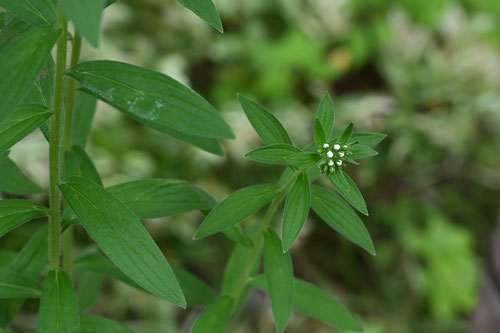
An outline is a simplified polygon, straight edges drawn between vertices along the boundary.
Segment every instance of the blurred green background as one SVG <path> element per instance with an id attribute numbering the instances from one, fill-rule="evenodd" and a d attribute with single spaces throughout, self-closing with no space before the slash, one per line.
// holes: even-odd
<path id="1" fill-rule="evenodd" d="M 312 123 L 318 102 L 326 90 L 334 96 L 337 129 L 353 120 L 358 130 L 388 133 L 388 137 L 378 148 L 381 154 L 347 171 L 355 178 L 368 204 L 371 216 L 363 218 L 378 252 L 374 258 L 337 234 L 312 214 L 292 252 L 296 275 L 327 289 L 362 319 L 367 333 L 466 332 L 477 301 L 484 261 L 488 252 L 490 235 L 499 213 L 500 183 L 500 0 L 273 0 L 216 0 L 226 32 L 219 34 L 173 0 L 121 0 L 106 10 L 103 19 L 104 31 L 100 49 L 84 48 L 84 59 L 117 59 L 160 71 L 188 84 L 214 104 L 231 126 L 237 138 L 223 143 L 225 158 L 216 157 L 137 124 L 106 105 L 100 104 L 88 147 L 106 186 L 133 179 L 154 177 L 187 179 L 220 199 L 239 188 L 256 183 L 275 182 L 282 169 L 248 161 L 243 155 L 262 144 L 236 101 L 238 91 L 267 106 L 282 121 L 296 143 L 303 146 L 312 140 Z M 218 290 L 232 243 L 221 235 L 194 242 L 191 237 L 204 216 L 199 212 L 145 222 L 169 260 L 183 265 Z M 118 282 L 108 280 L 92 312 L 122 321 L 140 332 L 187 332 L 199 309 L 184 311 Z M 227 331 L 232 333 L 275 332 L 268 300 L 262 293 L 254 293 Z M 47 189 L 47 145 L 37 132 L 16 146 L 10 156 Z M 340 332 L 295 312 L 287 332 Z M 32 234 L 34 226 L 27 225 L 2 240 L 2 247 L 17 249 Z M 17 324 L 32 320 L 37 305 L 28 303 Z M 90 243 L 84 231 L 77 227 L 78 245 L 82 249 Z"/>

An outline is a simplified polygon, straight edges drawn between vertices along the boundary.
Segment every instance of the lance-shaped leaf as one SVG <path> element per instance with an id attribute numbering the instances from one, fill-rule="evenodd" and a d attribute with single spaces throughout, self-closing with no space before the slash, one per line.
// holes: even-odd
<path id="1" fill-rule="evenodd" d="M 129 64 L 112 61 L 92 61 L 82 63 L 69 70 L 69 75 L 102 100 L 128 115 L 144 124 L 160 131 L 171 129 L 195 136 L 213 138 L 234 138 L 234 134 L 214 107 L 194 91 L 166 75 Z"/>
<path id="2" fill-rule="evenodd" d="M 0 175 L 8 175 L 8 177 L 4 176 L 0 177 L 0 190 L 8 193 L 22 195 L 32 194 L 41 192 L 41 188 L 27 178 L 20 169 L 11 159 L 7 157 L 2 160 L 0 158 Z"/>
<path id="3" fill-rule="evenodd" d="M 75 109 L 71 137 L 72 135 L 72 144 L 77 145 L 81 147 L 85 147 L 88 135 L 90 131 L 91 125 L 96 109 L 97 103 L 97 99 L 93 96 L 82 91 L 78 91 L 76 96 Z"/>
<path id="4" fill-rule="evenodd" d="M 370 253 L 375 255 L 375 252 L 372 240 L 366 228 L 361 220 L 351 207 L 334 193 L 320 187 L 313 185 L 312 188 L 312 207 L 316 214 L 330 226 L 351 241 L 365 249 Z"/>
<path id="5" fill-rule="evenodd" d="M 352 206 L 362 213 L 368 216 L 368 212 L 365 200 L 364 199 L 356 184 L 345 172 L 341 171 L 330 174 L 329 179 L 335 188 L 345 200 L 349 202 Z"/>
<path id="6" fill-rule="evenodd" d="M 29 23 L 21 19 L 16 17 L 9 22 L 5 27 L 1 28 L 0 39 L 0 52 L 2 52 L 3 48 L 14 42 L 27 32 L 34 29 L 35 27 Z"/>
<path id="7" fill-rule="evenodd" d="M 8 250 L 0 250 L 0 268 L 5 268 L 9 266 L 10 264 L 14 259 L 16 255 L 16 252 Z"/>
<path id="8" fill-rule="evenodd" d="M 80 321 L 78 307 L 71 280 L 67 273 L 61 270 L 49 272 L 44 281 L 43 285 L 39 311 L 38 326 L 37 333 L 68 332 L 80 332 Z"/>
<path id="9" fill-rule="evenodd" d="M 40 297 L 41 291 L 39 284 L 35 281 L 28 278 L 22 275 L 8 270 L 0 269 L 0 298 L 36 298 Z"/>
<path id="10" fill-rule="evenodd" d="M 334 109 L 333 102 L 328 92 L 326 92 L 321 101 L 318 107 L 316 116 L 320 120 L 328 139 L 330 137 L 333 130 L 334 124 Z"/>
<path id="11" fill-rule="evenodd" d="M 349 141 L 352 142 L 357 142 L 361 145 L 364 145 L 373 148 L 376 146 L 388 136 L 386 134 L 376 133 L 358 132 L 354 132 L 351 136 L 351 137 Z"/>
<path id="12" fill-rule="evenodd" d="M 80 280 L 78 286 L 78 290 L 76 296 L 79 309 L 81 313 L 85 312 L 88 308 L 92 306 L 101 294 L 101 289 L 103 285 L 105 278 L 102 274 L 94 274 L 96 273 L 86 271 L 79 274 Z"/>
<path id="13" fill-rule="evenodd" d="M 233 241 L 246 247 L 250 248 L 253 246 L 253 242 L 243 231 L 240 224 L 239 226 L 239 224 L 227 229 L 223 232 L 225 236 Z"/>
<path id="14" fill-rule="evenodd" d="M 266 145 L 281 144 L 293 145 L 285 129 L 276 117 L 262 106 L 252 101 L 246 97 L 240 94 L 238 94 L 239 101 L 247 117 L 257 133 Z"/>
<path id="15" fill-rule="evenodd" d="M 102 181 L 96 168 L 92 161 L 83 148 L 79 146 L 73 145 L 69 150 L 65 151 L 64 157 L 65 159 L 65 173 L 66 178 L 73 177 L 81 177 L 86 178 L 97 184 L 102 186 Z"/>
<path id="16" fill-rule="evenodd" d="M 314 136 L 316 145 L 320 146 L 326 143 L 328 138 L 327 139 L 327 135 L 319 118 L 315 118 L 314 125 Z"/>
<path id="17" fill-rule="evenodd" d="M 38 218 L 43 217 L 48 215 L 48 208 L 39 204 L 26 200 L 16 199 L 0 200 L 0 237 L 1 237 L 10 231 L 31 220 Z"/>
<path id="18" fill-rule="evenodd" d="M 50 25 L 55 26 L 57 21 L 57 2 L 53 0 L 0 0 L 0 5 L 15 15 L 36 26 L 45 25 Z"/>
<path id="19" fill-rule="evenodd" d="M 240 222 L 247 217 L 251 215 L 259 210 L 270 201 L 280 194 L 281 190 L 278 186 L 270 185 L 255 185 L 238 190 L 230 195 L 211 211 L 202 223 L 196 233 L 193 239 L 199 239 L 211 235 L 229 228 L 235 224 Z"/>
<path id="20" fill-rule="evenodd" d="M 4 151 L 10 148 L 16 143 L 36 129 L 41 124 L 50 117 L 51 113 L 45 107 L 38 105 L 25 104 L 17 107 L 17 108 L 14 114 L 4 121 L 0 123 L 0 151 Z"/>
<path id="21" fill-rule="evenodd" d="M 356 144 L 351 147 L 351 151 L 350 151 L 352 155 L 349 155 L 350 158 L 355 159 L 361 159 L 370 157 L 378 155 L 378 154 L 375 150 L 368 146 Z"/>
<path id="22" fill-rule="evenodd" d="M 172 270 L 160 250 L 137 217 L 131 210 L 107 191 L 98 185 L 84 178 L 74 177 L 62 182 L 59 186 L 65 199 L 89 234 L 104 252 L 122 271 L 143 288 L 155 295 L 182 307 L 186 305 L 183 294 Z"/>
<path id="23" fill-rule="evenodd" d="M 176 276 L 178 279 L 185 296 L 188 306 L 203 305 L 207 305 L 211 303 L 215 298 L 215 293 L 211 287 L 205 282 L 199 278 L 195 275 L 179 266 L 173 265 L 172 267 Z"/>
<path id="24" fill-rule="evenodd" d="M 0 93 L 0 122 L 8 118 L 14 111 L 17 106 L 29 92 L 33 84 L 49 58 L 51 50 L 61 32 L 50 27 L 43 27 L 29 31 L 14 42 L 3 48 L 0 54 Z M 22 69 L 22 71 L 16 70 L 12 68 Z"/>
<path id="25" fill-rule="evenodd" d="M 91 315 L 82 315 L 80 319 L 81 321 L 81 333 L 134 333 L 134 331 L 127 326 L 121 323 L 105 318 L 97 316 Z"/>
<path id="26" fill-rule="evenodd" d="M 306 168 L 311 167 L 315 165 L 320 161 L 321 157 L 321 155 L 317 153 L 309 152 L 299 152 L 301 153 L 296 153 L 288 156 L 285 158 L 288 163 L 289 164 L 296 167 L 301 168 Z"/>
<path id="27" fill-rule="evenodd" d="M 141 219 L 169 216 L 198 209 L 203 210 L 208 210 L 213 208 L 217 203 L 210 195 L 184 181 L 163 179 L 151 179 L 143 180 L 133 181 L 116 185 L 108 188 L 108 191 L 129 208 Z"/>
<path id="28" fill-rule="evenodd" d="M 284 208 L 282 232 L 283 244 L 283 251 L 287 252 L 298 236 L 305 223 L 309 213 L 311 200 L 310 185 L 307 174 L 302 172 L 298 177 L 288 194 L 286 199 Z"/>
<path id="29" fill-rule="evenodd" d="M 284 331 L 286 327 L 291 314 L 294 300 L 294 282 L 292 261 L 289 253 L 284 253 L 281 241 L 276 233 L 272 229 L 268 229 L 264 235 L 265 239 L 264 246 L 264 270 L 271 300 L 272 309 L 275 320 L 277 331 L 280 333 Z"/>
<path id="30" fill-rule="evenodd" d="M 226 296 L 222 296 L 210 304 L 200 315 L 196 321 L 190 332 L 191 333 L 224 333 L 225 328 L 231 317 L 232 313 L 233 303 L 232 299 Z"/>
<path id="31" fill-rule="evenodd" d="M 343 145 L 347 144 L 349 140 L 351 137 L 354 127 L 353 123 L 351 122 L 345 129 L 340 136 L 338 140 L 338 144 Z"/>
<path id="32" fill-rule="evenodd" d="M 295 296 L 294 303 L 294 309 L 308 316 L 333 326 L 343 329 L 355 331 L 363 331 L 362 325 L 343 305 L 329 294 L 321 289 L 301 279 L 295 278 L 294 283 Z M 268 293 L 268 288 L 264 275 L 260 275 L 253 278 L 252 283 L 258 288 Z"/>
<path id="33" fill-rule="evenodd" d="M 92 45 L 97 48 L 99 44 L 99 40 L 101 15 L 105 5 L 105 0 L 95 0 L 91 1 L 83 0 L 62 0 L 61 4 L 68 19 L 74 23 L 76 31 L 81 35 Z"/>
<path id="34" fill-rule="evenodd" d="M 217 10 L 212 0 L 178 0 L 182 5 L 190 10 L 217 30 L 222 33 L 223 29 L 222 23 Z"/>
<path id="35" fill-rule="evenodd" d="M 285 158 L 293 154 L 301 152 L 299 148 L 286 144 L 275 144 L 253 150 L 245 155 L 248 158 L 260 162 L 272 164 L 279 164 L 284 165 L 288 164 Z"/>

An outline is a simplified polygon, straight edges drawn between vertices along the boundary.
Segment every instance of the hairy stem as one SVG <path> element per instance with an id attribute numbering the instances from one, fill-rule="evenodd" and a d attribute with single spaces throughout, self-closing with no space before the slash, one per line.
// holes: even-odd
<path id="1" fill-rule="evenodd" d="M 64 92 L 64 73 L 66 69 L 67 37 L 67 21 L 60 6 L 59 8 L 59 20 L 58 24 L 62 32 L 57 43 L 56 70 L 54 96 L 53 115 L 51 118 L 51 125 L 49 155 L 49 172 L 50 176 L 49 197 L 50 210 L 49 225 L 49 262 L 51 270 L 58 270 L 60 262 L 60 226 L 61 204 L 61 195 L 57 187 L 60 179 L 61 159 L 60 153 L 62 120 Z"/>
<path id="2" fill-rule="evenodd" d="M 235 304 L 238 304 L 244 290 L 249 280 L 251 273 L 252 269 L 259 258 L 259 251 L 261 247 L 264 237 L 264 233 L 267 228 L 272 220 L 272 219 L 288 191 L 295 181 L 298 174 L 296 171 L 294 175 L 291 179 L 283 189 L 279 196 L 274 199 L 271 203 L 266 212 L 263 219 L 259 233 L 255 242 L 251 250 L 250 256 L 243 269 L 243 272 L 239 281 L 237 288 L 235 288 L 232 295 L 234 300 L 235 300 Z"/>
<path id="3" fill-rule="evenodd" d="M 64 114 L 63 145 L 65 151 L 70 149 L 71 145 L 73 121 L 73 117 L 75 105 L 76 91 L 76 82 L 73 80 L 69 80 L 67 84 L 67 96 L 64 110 Z M 70 226 L 63 232 L 63 268 L 69 275 L 72 270 L 72 259 L 73 237 L 72 227 Z M 80 57 L 82 40 L 81 35 L 75 32 L 72 48 L 70 67 L 74 67 L 78 64 Z"/>

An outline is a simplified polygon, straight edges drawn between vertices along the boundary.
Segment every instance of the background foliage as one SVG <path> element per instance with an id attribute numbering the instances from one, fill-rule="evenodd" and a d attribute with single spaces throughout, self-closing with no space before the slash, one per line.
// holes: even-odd
<path id="1" fill-rule="evenodd" d="M 497 217 L 500 194 L 500 73 L 500 2 L 493 0 L 392 1 L 388 0 L 250 0 L 216 0 L 226 32 L 222 36 L 173 1 L 157 0 L 121 0 L 105 11 L 100 49 L 84 48 L 85 59 L 106 58 L 121 60 L 164 72 L 193 87 L 220 110 L 238 139 L 224 142 L 225 158 L 215 157 L 142 126 L 100 103 L 88 148 L 107 187 L 131 179 L 156 177 L 187 179 L 221 200 L 236 189 L 256 183 L 273 182 L 281 170 L 246 160 L 243 154 L 261 145 L 237 102 L 236 92 L 242 92 L 272 109 L 302 146 L 308 142 L 317 103 L 326 89 L 333 95 L 339 128 L 354 120 L 360 130 L 388 133 L 389 137 L 377 148 L 382 154 L 351 171 L 371 208 L 371 216 L 363 218 L 375 242 L 377 257 L 371 257 L 320 223 L 309 223 L 293 249 L 295 274 L 331 290 L 362 318 L 367 332 L 466 332 L 469 317 L 476 303 L 482 260 L 487 254 L 489 233 Z M 221 235 L 193 242 L 192 237 L 203 217 L 200 213 L 190 213 L 145 223 L 170 261 L 183 265 L 214 286 L 218 285 L 232 243 Z M 181 332 L 190 326 L 194 318 L 171 305 L 110 279 L 92 312 L 127 323 L 140 332 Z M 47 147 L 35 134 L 18 144 L 10 157 L 48 190 Z M 268 298 L 257 292 L 227 331 L 237 332 L 274 332 Z M 295 313 L 287 332 L 329 332 L 333 329 Z M 2 238 L 1 248 L 16 250 L 32 235 L 35 226 L 28 224 Z M 35 306 L 28 303 L 18 321 L 34 320 Z M 90 241 L 83 230 L 77 232 L 77 247 L 84 248 Z"/>

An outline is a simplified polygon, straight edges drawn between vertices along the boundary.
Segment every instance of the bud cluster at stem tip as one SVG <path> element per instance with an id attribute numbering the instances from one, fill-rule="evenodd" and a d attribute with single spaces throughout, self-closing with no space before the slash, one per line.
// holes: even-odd
<path id="1" fill-rule="evenodd" d="M 321 160 L 318 162 L 318 166 L 323 174 L 327 175 L 333 173 L 341 169 L 344 164 L 345 159 L 351 154 L 349 145 L 340 145 L 338 142 L 332 145 L 328 143 L 324 143 L 323 145 L 317 147 L 317 153 L 321 154 L 322 156 Z"/>

